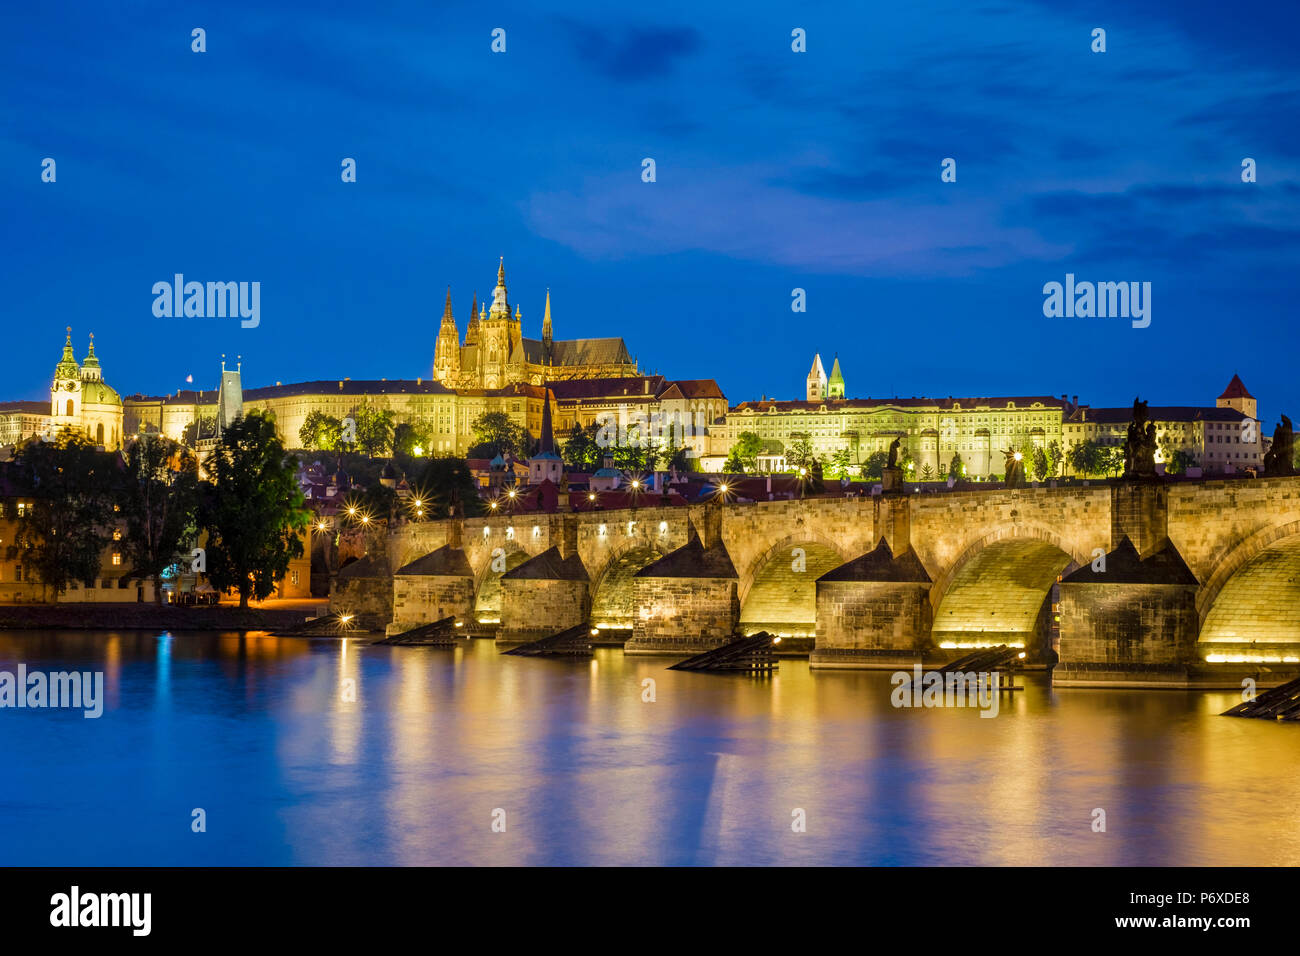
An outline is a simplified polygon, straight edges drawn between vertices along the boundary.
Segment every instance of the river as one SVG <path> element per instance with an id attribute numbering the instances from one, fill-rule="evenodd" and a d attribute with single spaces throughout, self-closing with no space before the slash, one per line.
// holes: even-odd
<path id="1" fill-rule="evenodd" d="M 97 720 L 70 709 L 0 709 L 0 865 L 570 865 L 577 864 L 1148 865 L 1300 863 L 1300 726 L 1216 716 L 1241 698 L 1231 692 L 1057 690 L 1040 673 L 1020 677 L 1025 687 L 990 720 L 973 708 L 895 709 L 888 673 L 810 671 L 806 662 L 785 660 L 771 678 L 668 672 L 665 661 L 602 650 L 582 661 L 502 656 L 484 639 L 451 650 L 210 633 L 0 632 L 0 670 L 103 671 L 105 708 Z"/>

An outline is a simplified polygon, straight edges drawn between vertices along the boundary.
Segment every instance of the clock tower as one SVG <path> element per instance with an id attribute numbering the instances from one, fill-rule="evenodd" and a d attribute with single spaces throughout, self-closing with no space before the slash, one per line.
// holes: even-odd
<path id="1" fill-rule="evenodd" d="M 81 370 L 75 358 L 71 341 L 71 330 L 68 326 L 66 340 L 61 359 L 56 367 L 51 388 L 51 399 L 52 433 L 56 434 L 64 427 L 78 428 L 81 418 L 82 394 L 81 388 L 82 380 Z"/>

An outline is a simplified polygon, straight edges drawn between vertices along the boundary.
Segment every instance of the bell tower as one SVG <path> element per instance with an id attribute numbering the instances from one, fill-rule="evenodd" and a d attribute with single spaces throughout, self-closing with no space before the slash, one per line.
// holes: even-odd
<path id="1" fill-rule="evenodd" d="M 82 371 L 76 361 L 71 340 L 71 327 L 66 327 L 67 336 L 61 359 L 56 367 L 51 388 L 51 412 L 53 428 L 55 433 L 64 427 L 79 428 L 81 417 L 82 395 Z"/>

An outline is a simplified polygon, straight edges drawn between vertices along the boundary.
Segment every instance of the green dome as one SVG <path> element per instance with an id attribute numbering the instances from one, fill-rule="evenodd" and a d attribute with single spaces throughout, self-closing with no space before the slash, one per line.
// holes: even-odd
<path id="1" fill-rule="evenodd" d="M 101 381 L 87 381 L 82 383 L 82 405 L 98 405 L 121 406 L 122 402 L 120 397 L 114 389 Z"/>

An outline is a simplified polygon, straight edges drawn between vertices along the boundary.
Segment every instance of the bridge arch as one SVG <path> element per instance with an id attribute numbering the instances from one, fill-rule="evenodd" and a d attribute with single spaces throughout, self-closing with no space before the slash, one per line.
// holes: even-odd
<path id="1" fill-rule="evenodd" d="M 1224 587 L 1243 567 L 1277 543 L 1300 534 L 1300 519 L 1261 529 L 1241 540 L 1219 561 L 1197 595 L 1198 616 L 1202 627 Z"/>
<path id="2" fill-rule="evenodd" d="M 804 529 L 784 537 L 755 558 L 740 577 L 739 598 L 741 606 L 739 628 L 744 634 L 763 630 L 794 636 L 812 636 L 816 629 L 816 579 L 851 559 L 840 544 L 823 535 Z"/>
<path id="3" fill-rule="evenodd" d="M 1247 656 L 1279 661 L 1300 659 L 1300 520 L 1256 532 L 1232 550 L 1219 565 L 1197 599 L 1200 622 L 1199 644 L 1207 646 L 1206 651 L 1232 657 L 1237 648 Z"/>
<path id="4" fill-rule="evenodd" d="M 492 552 L 485 552 L 479 560 L 480 566 L 475 569 L 475 592 L 474 619 L 480 623 L 500 623 L 502 599 L 501 578 L 506 571 L 512 570 L 534 556 L 511 541 L 505 541 L 495 546 Z M 502 553 L 495 558 L 504 558 L 504 566 L 493 567 L 496 548 L 500 548 Z"/>
<path id="5" fill-rule="evenodd" d="M 931 635 L 934 644 L 960 647 L 1000 643 L 1023 644 L 1028 652 L 1047 643 L 1054 623 L 1051 605 L 1053 589 L 1061 575 L 1079 564 L 1079 558 L 1071 553 L 1068 543 L 1049 528 L 1035 525 L 1013 525 L 996 528 L 966 547 L 947 570 L 940 573 L 931 589 L 932 622 Z"/>
<path id="6" fill-rule="evenodd" d="M 607 555 L 603 565 L 592 573 L 592 599 L 591 620 L 594 626 L 609 630 L 631 630 L 635 616 L 635 603 L 634 586 L 636 573 L 668 554 L 666 546 L 641 540 L 633 540 Z"/>

